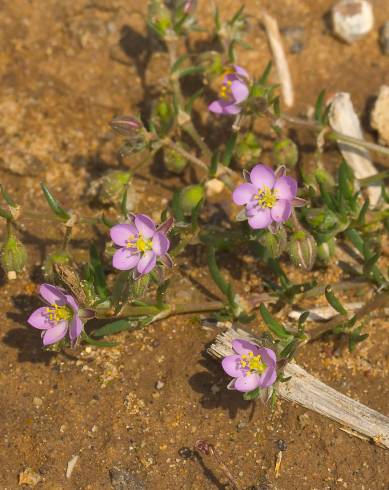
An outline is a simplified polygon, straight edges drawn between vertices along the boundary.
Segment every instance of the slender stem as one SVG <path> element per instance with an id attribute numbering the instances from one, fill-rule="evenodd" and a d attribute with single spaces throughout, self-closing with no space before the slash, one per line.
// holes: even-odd
<path id="1" fill-rule="evenodd" d="M 180 154 L 188 160 L 203 170 L 208 171 L 209 170 L 207 164 L 200 159 L 193 155 L 188 152 L 180 146 L 175 143 L 169 138 L 165 138 L 162 142 L 165 146 L 168 146 L 173 149 L 178 153 Z"/>
<path id="2" fill-rule="evenodd" d="M 202 152 L 205 155 L 209 158 L 213 157 L 212 156 L 212 152 L 203 140 L 201 136 L 196 129 L 191 121 L 187 121 L 186 123 L 182 125 L 182 129 L 190 136 Z"/>
<path id="3" fill-rule="evenodd" d="M 359 309 L 355 313 L 356 320 L 359 321 L 366 316 L 375 310 L 384 308 L 389 302 L 389 294 L 388 290 L 378 294 Z M 347 316 L 339 314 L 327 322 L 323 325 L 314 329 L 309 332 L 310 340 L 314 340 L 322 336 L 324 333 L 332 331 L 334 328 L 340 325 L 347 320 Z"/>

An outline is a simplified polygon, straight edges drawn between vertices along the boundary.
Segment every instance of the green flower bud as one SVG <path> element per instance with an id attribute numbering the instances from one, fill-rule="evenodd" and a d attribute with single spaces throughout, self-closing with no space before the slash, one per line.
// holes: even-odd
<path id="1" fill-rule="evenodd" d="M 317 251 L 317 255 L 320 260 L 325 263 L 328 263 L 335 253 L 335 249 L 336 245 L 335 238 L 334 238 L 329 239 L 329 240 L 318 245 Z"/>
<path id="2" fill-rule="evenodd" d="M 139 298 L 143 297 L 147 290 L 150 280 L 150 274 L 146 274 L 141 276 L 137 279 L 138 280 L 133 281 L 132 286 L 131 285 L 132 292 L 135 298 Z"/>
<path id="3" fill-rule="evenodd" d="M 276 234 L 267 231 L 261 236 L 259 240 L 261 244 L 265 247 L 271 258 L 277 259 L 285 250 L 287 243 L 287 237 L 285 229 L 282 226 Z"/>
<path id="4" fill-rule="evenodd" d="M 180 207 L 185 214 L 190 215 L 195 207 L 197 206 L 200 201 L 204 196 L 204 190 L 203 186 L 199 185 L 190 185 L 181 190 L 179 198 Z"/>
<path id="5" fill-rule="evenodd" d="M 331 186 L 335 184 L 334 180 L 331 174 L 327 172 L 324 168 L 317 168 L 315 171 L 315 177 L 318 182 L 326 186 L 326 187 Z"/>
<path id="6" fill-rule="evenodd" d="M 54 252 L 47 257 L 44 262 L 43 267 L 43 273 L 46 280 L 52 280 L 54 277 L 54 265 L 57 264 L 63 265 L 64 264 L 69 264 L 70 260 L 70 257 L 68 253 L 62 250 Z"/>
<path id="7" fill-rule="evenodd" d="M 290 258 L 293 264 L 297 267 L 301 268 L 305 271 L 310 271 L 313 267 L 316 259 L 317 249 L 317 245 L 312 235 L 307 232 L 303 230 L 299 230 L 292 235 L 289 245 L 289 252 Z"/>
<path id="8" fill-rule="evenodd" d="M 120 203 L 123 197 L 124 192 L 132 178 L 131 172 L 119 171 L 110 171 L 101 178 L 98 182 L 97 200 L 104 205 L 116 205 Z"/>
<path id="9" fill-rule="evenodd" d="M 331 230 L 337 225 L 339 221 L 337 215 L 328 209 L 318 208 L 312 208 L 310 209 L 304 209 L 303 214 L 305 221 L 314 229 L 322 232 L 326 232 Z"/>
<path id="10" fill-rule="evenodd" d="M 3 245 L 1 249 L 0 258 L 0 262 L 3 269 L 8 275 L 11 279 L 11 276 L 15 277 L 15 273 L 19 273 L 23 271 L 27 261 L 27 253 L 25 248 L 21 241 L 18 240 L 16 236 L 10 233 L 7 239 Z"/>
<path id="11" fill-rule="evenodd" d="M 260 146 L 258 137 L 252 132 L 248 132 L 239 139 L 235 148 L 235 154 L 237 158 L 243 166 L 245 166 L 256 161 L 261 154 L 262 150 L 261 146 Z"/>
<path id="12" fill-rule="evenodd" d="M 171 148 L 165 148 L 163 155 L 164 164 L 167 170 L 173 173 L 177 174 L 181 174 L 184 170 L 188 163 L 185 157 L 184 157 L 179 153 L 175 150 Z"/>
<path id="13" fill-rule="evenodd" d="M 171 127 L 174 121 L 174 116 L 175 118 L 173 107 L 168 99 L 161 98 L 153 105 L 151 119 L 158 132 L 163 134 L 167 132 Z"/>
<path id="14" fill-rule="evenodd" d="M 149 2 L 148 17 L 148 21 L 158 35 L 163 38 L 167 33 L 167 32 L 172 26 L 171 16 L 169 11 L 162 0 L 152 0 Z"/>
<path id="15" fill-rule="evenodd" d="M 273 147 L 273 155 L 275 162 L 279 165 L 283 165 L 290 168 L 294 168 L 296 166 L 298 159 L 298 149 L 296 145 L 292 140 L 288 138 L 284 138 L 284 139 L 276 141 Z"/>

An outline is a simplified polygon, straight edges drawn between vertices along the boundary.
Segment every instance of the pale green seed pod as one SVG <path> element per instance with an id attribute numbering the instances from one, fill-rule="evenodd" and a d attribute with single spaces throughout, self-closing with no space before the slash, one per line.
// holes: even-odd
<path id="1" fill-rule="evenodd" d="M 123 197 L 124 192 L 132 178 L 131 172 L 120 171 L 111 171 L 104 175 L 100 180 L 100 185 L 97 194 L 97 198 L 100 203 L 104 205 L 115 205 L 120 204 Z"/>
<path id="2" fill-rule="evenodd" d="M 273 148 L 273 156 L 276 163 L 281 166 L 285 166 L 289 168 L 293 168 L 296 166 L 298 159 L 298 149 L 296 144 L 292 140 L 288 138 L 284 138 L 275 142 Z"/>
<path id="3" fill-rule="evenodd" d="M 141 276 L 132 283 L 131 288 L 133 294 L 135 298 L 140 298 L 144 296 L 148 288 L 150 281 L 150 274 L 146 274 Z"/>
<path id="4" fill-rule="evenodd" d="M 179 200 L 180 207 L 184 214 L 190 215 L 195 207 L 197 206 L 200 201 L 204 196 L 204 190 L 203 186 L 199 185 L 190 185 L 181 190 Z"/>
<path id="5" fill-rule="evenodd" d="M 185 169 L 188 163 L 185 157 L 184 157 L 178 152 L 171 148 L 164 148 L 163 158 L 164 164 L 167 170 L 178 175 L 182 173 Z"/>
<path id="6" fill-rule="evenodd" d="M 317 251 L 317 245 L 312 235 L 305 231 L 301 230 L 294 233 L 291 238 L 289 245 L 289 255 L 292 262 L 295 266 L 300 268 L 306 271 L 310 271 L 313 267 L 316 259 Z"/>
<path id="7" fill-rule="evenodd" d="M 328 263 L 334 255 L 335 253 L 335 249 L 336 245 L 335 238 L 334 238 L 329 239 L 329 240 L 318 245 L 317 252 L 318 259 L 325 263 Z"/>
<path id="8" fill-rule="evenodd" d="M 261 155 L 262 149 L 260 145 L 258 137 L 252 132 L 248 132 L 239 139 L 235 149 L 235 154 L 241 165 L 244 166 L 256 162 L 260 155 Z"/>
<path id="9" fill-rule="evenodd" d="M 287 243 L 287 237 L 285 229 L 282 226 L 276 234 L 266 231 L 261 237 L 259 241 L 265 247 L 269 254 L 271 258 L 275 259 L 279 257 L 285 251 Z"/>
<path id="10" fill-rule="evenodd" d="M 4 271 L 9 275 L 13 273 L 19 273 L 23 271 L 25 267 L 27 260 L 27 253 L 25 248 L 21 241 L 11 232 L 7 239 L 3 245 L 1 249 L 0 259 L 1 265 Z"/>

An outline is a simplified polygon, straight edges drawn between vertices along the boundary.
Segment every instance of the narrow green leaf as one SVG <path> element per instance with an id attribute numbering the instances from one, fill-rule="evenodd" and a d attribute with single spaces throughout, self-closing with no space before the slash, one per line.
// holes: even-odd
<path id="1" fill-rule="evenodd" d="M 218 165 L 220 157 L 220 152 L 219 150 L 215 150 L 212 156 L 212 158 L 209 170 L 209 175 L 212 179 L 216 174 Z"/>
<path id="2" fill-rule="evenodd" d="M 331 286 L 327 286 L 325 290 L 325 295 L 328 302 L 336 311 L 342 315 L 347 316 L 347 312 L 339 300 L 335 295 Z"/>
<path id="3" fill-rule="evenodd" d="M 202 66 L 191 66 L 189 67 L 179 71 L 179 77 L 182 78 L 186 76 L 189 76 L 194 74 L 201 73 L 205 70 L 204 69 Z"/>
<path id="4" fill-rule="evenodd" d="M 4 199 L 10 207 L 17 207 L 16 203 L 14 201 L 5 189 L 3 185 L 0 184 L 0 190 L 2 195 Z"/>
<path id="5" fill-rule="evenodd" d="M 204 199 L 201 199 L 197 204 L 192 211 L 191 218 L 192 230 L 195 231 L 198 229 L 198 221 L 202 207 L 204 203 Z"/>
<path id="6" fill-rule="evenodd" d="M 104 272 L 103 268 L 102 263 L 99 256 L 98 250 L 95 244 L 92 244 L 90 248 L 90 262 L 89 266 L 93 275 L 93 280 L 96 291 L 100 298 L 104 299 L 109 296 L 109 291 L 107 286 Z"/>
<path id="7" fill-rule="evenodd" d="M 244 400 L 248 401 L 252 401 L 257 399 L 260 395 L 260 388 L 256 388 L 255 390 L 249 392 L 245 392 L 243 395 Z"/>
<path id="8" fill-rule="evenodd" d="M 291 334 L 285 329 L 286 328 L 275 319 L 272 316 L 269 312 L 264 304 L 261 304 L 259 308 L 260 310 L 261 315 L 265 323 L 268 327 L 277 337 L 282 338 L 288 338 Z"/>
<path id="9" fill-rule="evenodd" d="M 223 157 L 223 162 L 224 166 L 229 167 L 231 162 L 232 157 L 235 147 L 238 135 L 237 133 L 232 133 L 229 138 L 227 142 Z"/>
<path id="10" fill-rule="evenodd" d="M 105 324 L 104 326 L 96 330 L 92 333 L 94 337 L 102 337 L 110 335 L 113 335 L 118 333 L 129 329 L 130 328 L 130 324 L 128 320 L 119 320 Z"/>
<path id="11" fill-rule="evenodd" d="M 259 84 L 264 85 L 267 83 L 268 79 L 272 69 L 272 61 L 269 61 L 266 66 L 259 80 Z"/>
<path id="12" fill-rule="evenodd" d="M 56 216 L 57 216 L 62 220 L 67 222 L 70 218 L 70 214 L 64 209 L 61 206 L 57 200 L 51 193 L 47 187 L 43 182 L 40 183 L 41 187 L 45 197 L 50 207 Z"/>
<path id="13" fill-rule="evenodd" d="M 218 267 L 216 260 L 216 253 L 215 249 L 211 247 L 208 251 L 208 265 L 210 273 L 214 281 L 223 294 L 227 297 L 230 295 L 230 285 L 226 282 L 221 273 Z"/>
<path id="14" fill-rule="evenodd" d="M 180 191 L 176 189 L 173 194 L 171 202 L 171 205 L 174 217 L 177 221 L 184 221 L 185 217 L 183 211 L 181 210 L 180 203 Z"/>
<path id="15" fill-rule="evenodd" d="M 314 119 L 318 122 L 322 123 L 323 106 L 324 104 L 325 90 L 321 90 L 315 104 Z"/>
<path id="16" fill-rule="evenodd" d="M 233 25 L 241 16 L 244 10 L 245 6 L 243 4 L 236 12 L 229 22 L 227 22 L 231 25 Z"/>
<path id="17" fill-rule="evenodd" d="M 12 221 L 13 219 L 13 217 L 11 213 L 0 207 L 0 216 L 9 221 Z"/>
<path id="18" fill-rule="evenodd" d="M 203 94 L 204 90 L 203 88 L 202 88 L 197 91 L 190 97 L 188 99 L 185 105 L 185 109 L 188 114 L 190 114 L 192 111 L 194 102 Z"/>
<path id="19" fill-rule="evenodd" d="M 182 56 L 178 57 L 174 64 L 173 64 L 171 68 L 171 72 L 172 74 L 176 72 L 184 61 L 189 58 L 189 55 L 187 54 L 183 54 Z"/>

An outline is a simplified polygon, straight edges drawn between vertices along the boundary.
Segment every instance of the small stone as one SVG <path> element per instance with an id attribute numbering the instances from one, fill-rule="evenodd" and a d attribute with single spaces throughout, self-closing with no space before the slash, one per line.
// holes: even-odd
<path id="1" fill-rule="evenodd" d="M 389 21 L 386 21 L 382 27 L 381 29 L 380 36 L 380 41 L 383 54 L 388 55 L 389 55 Z"/>
<path id="2" fill-rule="evenodd" d="M 193 456 L 193 452 L 190 448 L 186 447 L 181 447 L 178 452 L 181 458 L 186 459 L 188 459 L 192 457 Z"/>
<path id="3" fill-rule="evenodd" d="M 33 400 L 33 404 L 37 409 L 41 408 L 42 404 L 43 406 L 43 401 L 42 399 L 38 397 L 34 397 Z"/>
<path id="4" fill-rule="evenodd" d="M 284 36 L 290 53 L 294 54 L 298 54 L 303 50 L 304 46 L 304 27 L 300 26 L 292 26 L 281 29 L 281 31 Z"/>
<path id="5" fill-rule="evenodd" d="M 332 21 L 334 33 L 342 40 L 348 43 L 351 43 L 361 38 L 369 32 L 373 28 L 374 20 L 372 5 L 366 0 L 340 0 L 332 9 Z"/>
<path id="6" fill-rule="evenodd" d="M 285 440 L 279 439 L 276 444 L 278 450 L 281 451 L 286 451 L 287 447 L 287 442 Z"/>
<path id="7" fill-rule="evenodd" d="M 113 489 L 118 490 L 145 490 L 144 484 L 134 475 L 128 471 L 116 467 L 112 467 L 109 471 L 111 482 Z"/>
<path id="8" fill-rule="evenodd" d="M 35 487 L 41 480 L 41 476 L 32 469 L 27 467 L 24 471 L 19 474 L 19 486 L 26 485 L 31 487 Z"/>
<path id="9" fill-rule="evenodd" d="M 206 193 L 207 197 L 213 197 L 221 193 L 225 187 L 223 182 L 217 178 L 213 178 L 206 182 L 205 186 L 206 190 Z"/>
<path id="10" fill-rule="evenodd" d="M 389 145 L 389 85 L 384 85 L 380 87 L 378 98 L 375 103 L 374 108 L 371 115 L 371 126 L 378 131 L 380 143 L 384 144 Z"/>
<path id="11" fill-rule="evenodd" d="M 308 425 L 309 421 L 309 417 L 308 413 L 304 413 L 298 416 L 298 421 L 302 429 L 303 429 Z"/>
<path id="12" fill-rule="evenodd" d="M 244 429 L 247 425 L 247 423 L 242 421 L 240 421 L 237 425 L 236 429 L 237 431 L 238 432 L 239 432 Z"/>
<path id="13" fill-rule="evenodd" d="M 155 387 L 157 390 L 161 390 L 164 387 L 165 383 L 160 380 L 158 380 L 155 385 Z"/>

